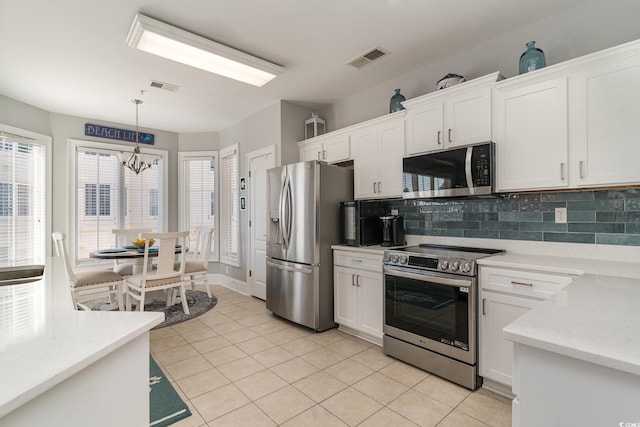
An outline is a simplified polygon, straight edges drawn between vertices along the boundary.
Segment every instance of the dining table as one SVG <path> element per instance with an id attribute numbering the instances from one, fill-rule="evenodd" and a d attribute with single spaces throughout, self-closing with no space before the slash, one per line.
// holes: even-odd
<path id="1" fill-rule="evenodd" d="M 133 274 L 139 274 L 143 272 L 144 258 L 144 249 L 140 249 L 132 245 L 127 245 L 127 246 L 116 248 L 108 248 L 90 252 L 89 257 L 96 259 L 119 260 L 129 260 L 133 261 Z M 148 266 L 150 269 L 152 259 L 158 256 L 158 247 L 151 247 L 149 250 Z M 179 255 L 182 251 L 181 245 L 176 245 L 175 253 Z"/>

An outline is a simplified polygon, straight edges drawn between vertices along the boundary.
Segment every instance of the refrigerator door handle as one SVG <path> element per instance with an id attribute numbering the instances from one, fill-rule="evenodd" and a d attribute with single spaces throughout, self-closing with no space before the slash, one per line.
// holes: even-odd
<path id="1" fill-rule="evenodd" d="M 286 248 L 288 251 L 291 237 L 292 219 L 293 210 L 292 212 L 292 196 L 291 183 L 287 175 L 286 199 L 285 198 L 286 204 L 285 202 L 286 218 L 285 224 L 286 230 Z"/>
<path id="2" fill-rule="evenodd" d="M 312 269 L 304 268 L 300 268 L 285 266 L 271 262 L 272 261 L 266 261 L 267 265 L 275 268 L 287 271 L 294 272 L 298 272 L 308 274 L 314 273 Z"/>
<path id="3" fill-rule="evenodd" d="M 287 222 L 287 208 L 286 204 L 287 200 L 289 184 L 289 180 L 288 175 L 285 176 L 284 182 L 281 190 L 279 204 L 279 209 L 280 219 L 279 224 L 280 232 L 282 236 L 283 240 L 283 249 L 287 251 L 289 244 L 289 238 Z"/>

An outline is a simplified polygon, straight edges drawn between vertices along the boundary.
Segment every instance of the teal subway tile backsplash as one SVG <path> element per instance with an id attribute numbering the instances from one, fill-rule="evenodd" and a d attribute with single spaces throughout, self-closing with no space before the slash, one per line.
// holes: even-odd
<path id="1" fill-rule="evenodd" d="M 511 194 L 492 198 L 458 199 L 393 200 L 385 202 L 387 210 L 396 209 L 404 216 L 406 233 L 412 235 L 463 237 L 518 240 L 640 246 L 640 187 L 627 189 L 529 193 L 525 194 Z M 555 208 L 567 208 L 567 223 L 555 223 Z"/>

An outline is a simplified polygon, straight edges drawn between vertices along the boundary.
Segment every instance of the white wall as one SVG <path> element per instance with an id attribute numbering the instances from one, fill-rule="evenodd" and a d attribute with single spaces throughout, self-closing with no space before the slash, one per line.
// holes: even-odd
<path id="1" fill-rule="evenodd" d="M 484 43 L 432 65 L 412 72 L 338 101 L 318 113 L 326 120 L 330 130 L 335 130 L 389 113 L 389 101 L 396 88 L 401 88 L 407 100 L 434 91 L 436 82 L 448 73 L 461 74 L 470 80 L 499 70 L 506 78 L 517 75 L 519 57 L 524 51 L 526 41 L 535 40 L 537 46 L 545 52 L 547 64 L 551 65 L 626 42 L 640 38 L 640 26 L 637 21 L 640 14 L 640 0 L 595 0 L 551 18 L 537 22 L 513 32 Z M 393 61 L 393 55 L 384 60 Z"/>
<path id="2" fill-rule="evenodd" d="M 219 147 L 219 134 L 216 132 L 203 132 L 199 133 L 180 133 L 178 136 L 178 146 L 180 152 L 189 151 L 216 151 Z"/>

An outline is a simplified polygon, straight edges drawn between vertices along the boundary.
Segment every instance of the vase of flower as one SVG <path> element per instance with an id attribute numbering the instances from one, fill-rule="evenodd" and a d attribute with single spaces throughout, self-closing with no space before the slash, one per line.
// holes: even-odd
<path id="1" fill-rule="evenodd" d="M 521 55 L 519 62 L 519 74 L 523 74 L 532 71 L 542 68 L 546 66 L 545 56 L 543 51 L 535 46 L 535 41 L 531 41 L 526 43 L 527 48 L 525 52 Z"/>

